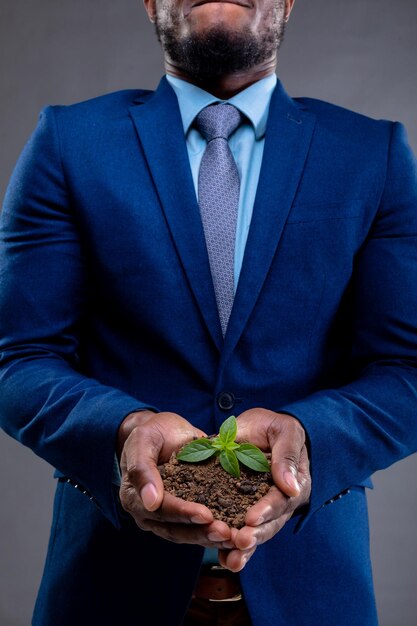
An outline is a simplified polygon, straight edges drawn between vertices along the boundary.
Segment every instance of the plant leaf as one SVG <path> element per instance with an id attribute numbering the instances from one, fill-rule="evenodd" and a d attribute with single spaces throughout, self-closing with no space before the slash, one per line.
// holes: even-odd
<path id="1" fill-rule="evenodd" d="M 194 440 L 188 444 L 184 446 L 182 450 L 177 454 L 177 459 L 182 461 L 191 462 L 197 462 L 205 460 L 212 456 L 216 451 L 212 446 L 210 440 L 205 438 Z"/>
<path id="2" fill-rule="evenodd" d="M 224 421 L 220 428 L 219 435 L 221 442 L 225 445 L 230 442 L 234 442 L 237 434 L 237 422 L 235 416 L 231 416 Z"/>
<path id="3" fill-rule="evenodd" d="M 240 445 L 234 442 L 230 442 L 223 446 L 224 449 L 233 450 L 239 449 Z"/>
<path id="4" fill-rule="evenodd" d="M 241 463 L 254 470 L 260 472 L 267 472 L 272 470 L 269 463 L 263 452 L 258 448 L 252 444 L 244 443 L 239 446 L 239 449 L 235 449 L 235 454 Z"/>
<path id="5" fill-rule="evenodd" d="M 234 451 L 229 450 L 225 449 L 220 454 L 219 459 L 223 469 L 233 476 L 240 477 L 240 470 L 238 460 Z"/>
<path id="6" fill-rule="evenodd" d="M 224 445 L 220 438 L 218 436 L 210 440 L 212 447 L 216 448 L 216 449 L 220 450 L 224 448 Z"/>

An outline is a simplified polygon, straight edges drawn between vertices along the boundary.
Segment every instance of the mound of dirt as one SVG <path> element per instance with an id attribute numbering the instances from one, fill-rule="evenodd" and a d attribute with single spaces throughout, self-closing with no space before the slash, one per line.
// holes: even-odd
<path id="1" fill-rule="evenodd" d="M 273 484 L 271 473 L 256 472 L 241 465 L 241 474 L 239 478 L 230 475 L 221 466 L 218 457 L 211 457 L 207 460 L 197 463 L 190 463 L 179 461 L 174 453 L 168 462 L 159 467 L 166 491 L 185 500 L 199 503 L 208 507 L 212 512 L 215 518 L 223 521 L 231 527 L 240 528 L 245 525 L 245 512 L 267 493 Z M 266 455 L 269 461 L 271 455 Z"/>

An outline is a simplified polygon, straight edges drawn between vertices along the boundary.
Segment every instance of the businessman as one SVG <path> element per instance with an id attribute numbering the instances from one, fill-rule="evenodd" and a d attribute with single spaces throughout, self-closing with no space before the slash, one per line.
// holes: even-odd
<path id="1" fill-rule="evenodd" d="M 417 345 L 417 169 L 401 124 L 374 120 L 314 99 L 291 99 L 275 76 L 277 53 L 295 0 L 144 0 L 165 54 L 166 74 L 156 91 L 126 90 L 67 107 L 47 107 L 12 176 L 1 217 L 0 278 L 0 415 L 4 429 L 54 466 L 58 480 L 50 544 L 33 620 L 34 626 L 110 626 L 219 624 L 305 626 L 370 626 L 378 624 L 372 586 L 365 488 L 371 474 L 416 451 Z M 228 415 L 238 415 L 238 436 L 272 452 L 273 489 L 246 514 L 246 525 L 238 531 L 219 521 L 201 504 L 185 502 L 164 492 L 157 466 L 191 438 L 213 433 Z"/>

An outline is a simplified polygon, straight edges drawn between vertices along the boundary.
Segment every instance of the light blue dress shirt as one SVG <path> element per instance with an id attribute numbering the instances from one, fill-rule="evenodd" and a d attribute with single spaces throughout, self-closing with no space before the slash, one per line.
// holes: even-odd
<path id="1" fill-rule="evenodd" d="M 229 142 L 232 153 L 236 162 L 240 177 L 240 197 L 238 211 L 235 252 L 234 275 L 234 282 L 236 290 L 242 265 L 244 252 L 250 225 L 263 155 L 266 127 L 271 97 L 277 82 L 276 74 L 272 74 L 257 82 L 226 101 L 236 107 L 245 116 L 245 120 L 231 136 Z M 211 104 L 224 101 L 192 84 L 173 76 L 167 75 L 167 79 L 176 94 L 182 119 L 195 190 L 198 198 L 198 176 L 200 164 L 207 143 L 197 129 L 192 126 L 195 118 L 202 109 Z"/>

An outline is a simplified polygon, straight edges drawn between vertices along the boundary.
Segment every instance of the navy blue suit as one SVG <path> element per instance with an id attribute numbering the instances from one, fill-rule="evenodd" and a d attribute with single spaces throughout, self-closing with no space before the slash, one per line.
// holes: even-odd
<path id="1" fill-rule="evenodd" d="M 176 97 L 164 78 L 156 92 L 124 91 L 68 107 L 48 107 L 17 166 L 6 197 L 2 220 L 0 259 L 0 416 L 4 429 L 90 493 L 93 501 L 61 479 L 58 485 L 48 557 L 33 623 L 37 626 L 105 626 L 178 626 L 187 607 L 202 555 L 201 547 L 174 545 L 138 529 L 130 518 L 122 516 L 111 482 L 117 426 L 128 413 L 143 406 L 177 412 L 211 434 L 228 415 L 259 406 L 296 415 L 307 431 L 311 455 L 312 495 L 308 510 L 294 517 L 274 539 L 259 547 L 240 577 L 254 626 L 373 626 L 376 622 L 370 565 L 365 486 L 371 474 L 417 450 L 417 170 L 401 125 L 373 120 L 317 100 L 289 98 L 279 83 L 272 99 L 257 197 L 236 297 L 226 337 L 222 339 L 203 234 Z M 217 400 L 222 392 L 231 393 L 231 409 L 222 410 Z"/>

